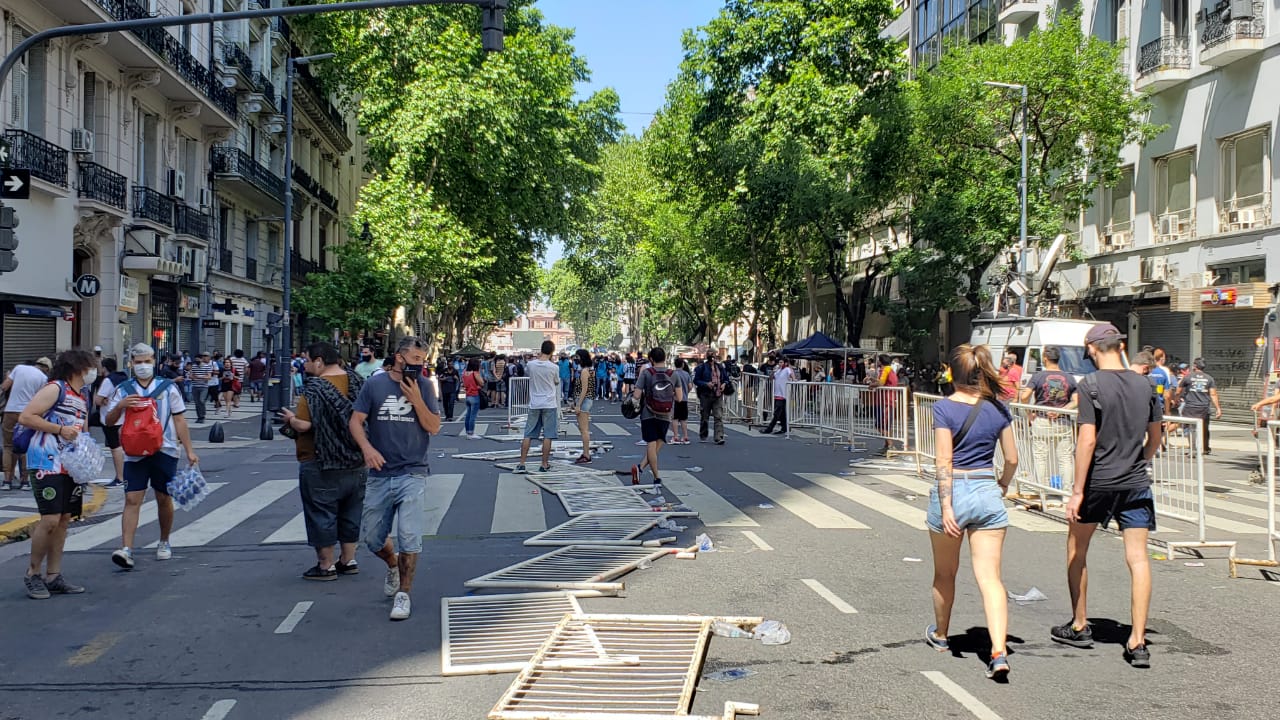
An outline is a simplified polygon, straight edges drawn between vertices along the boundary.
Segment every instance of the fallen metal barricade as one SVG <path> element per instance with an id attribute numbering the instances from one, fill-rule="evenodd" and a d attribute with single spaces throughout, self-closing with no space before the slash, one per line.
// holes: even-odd
<path id="1" fill-rule="evenodd" d="M 442 598 L 442 637 L 441 670 L 443 675 L 489 674 L 521 671 L 567 614 L 577 614 L 583 612 L 574 592 L 550 592 Z"/>
<path id="2" fill-rule="evenodd" d="M 578 544 L 583 545 L 606 546 L 612 545 L 658 547 L 669 542 L 674 542 L 676 538 L 668 537 L 649 540 L 641 540 L 637 538 L 671 517 L 696 517 L 697 513 L 691 512 L 669 513 L 657 513 L 650 511 L 629 513 L 591 512 L 572 517 L 557 527 L 549 529 L 524 541 L 525 546 L 562 546 Z"/>
<path id="3" fill-rule="evenodd" d="M 611 595 L 620 594 L 625 588 L 624 583 L 613 581 L 645 564 L 673 553 L 670 549 L 641 547 L 573 545 L 562 547 L 545 554 L 466 581 L 463 586 L 470 588 L 532 589 L 553 590 L 592 590 Z"/>

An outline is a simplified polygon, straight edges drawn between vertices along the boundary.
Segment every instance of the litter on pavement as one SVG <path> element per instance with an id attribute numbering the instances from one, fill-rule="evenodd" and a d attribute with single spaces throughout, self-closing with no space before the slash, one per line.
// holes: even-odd
<path id="1" fill-rule="evenodd" d="M 726 682 L 735 681 L 755 674 L 755 671 L 745 668 L 732 668 L 707 674 L 704 679 L 719 682 Z"/>
<path id="2" fill-rule="evenodd" d="M 789 644 L 791 640 L 791 634 L 787 627 L 782 622 L 774 620 L 767 620 L 757 625 L 753 634 L 753 638 L 759 640 L 765 645 L 778 645 Z"/>
<path id="3" fill-rule="evenodd" d="M 1008 597 L 1018 605 L 1026 605 L 1034 602 L 1045 601 L 1049 599 L 1037 588 L 1033 586 L 1024 594 L 1019 595 L 1011 591 L 1008 592 Z"/>
<path id="4" fill-rule="evenodd" d="M 769 503 L 762 503 L 758 505 L 758 509 L 774 509 L 775 506 Z"/>
<path id="5" fill-rule="evenodd" d="M 707 534 L 704 533 L 697 536 L 695 540 L 696 545 L 699 552 L 715 552 L 716 550 L 714 544 Z"/>
<path id="6" fill-rule="evenodd" d="M 923 562 L 923 558 L 908 557 L 904 557 L 902 562 L 915 563 L 919 563 Z"/>

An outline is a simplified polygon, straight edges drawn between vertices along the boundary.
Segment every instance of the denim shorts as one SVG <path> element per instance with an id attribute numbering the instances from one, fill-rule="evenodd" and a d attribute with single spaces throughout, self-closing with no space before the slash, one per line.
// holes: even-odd
<path id="1" fill-rule="evenodd" d="M 427 475 L 404 475 L 377 477 L 370 475 L 366 483 L 361 526 L 362 539 L 369 550 L 375 553 L 382 549 L 395 526 L 395 551 L 416 554 L 422 551 L 422 539 L 426 530 L 425 492 L 428 479 Z"/>
<path id="2" fill-rule="evenodd" d="M 367 481 L 367 470 L 363 468 L 324 470 L 316 460 L 299 464 L 299 486 L 308 544 L 313 547 L 328 547 L 338 542 L 355 543 L 359 541 L 364 499 Z"/>
<path id="3" fill-rule="evenodd" d="M 587 397 L 582 402 L 580 406 L 580 411 L 585 413 L 590 414 L 594 403 L 593 398 Z"/>
<path id="4" fill-rule="evenodd" d="M 955 516 L 956 522 L 962 530 L 990 530 L 1006 528 L 1009 524 L 1007 511 L 1001 490 L 991 470 L 976 471 L 957 471 L 953 474 L 951 503 Z M 930 530 L 937 533 L 944 533 L 941 507 L 936 486 L 930 492 L 926 523 Z"/>
<path id="5" fill-rule="evenodd" d="M 542 408 L 538 409 L 529 409 L 525 425 L 524 439 L 536 439 L 543 437 L 548 440 L 558 438 L 558 425 L 557 408 Z"/>

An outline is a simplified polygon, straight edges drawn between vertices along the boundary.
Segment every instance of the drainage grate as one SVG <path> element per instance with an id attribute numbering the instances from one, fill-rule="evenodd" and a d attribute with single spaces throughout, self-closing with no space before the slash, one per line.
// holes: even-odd
<path id="1" fill-rule="evenodd" d="M 601 720 L 630 718 L 648 720 L 679 717 L 685 720 L 713 720 L 707 716 L 688 716 L 710 636 L 713 618 L 681 616 L 587 615 L 565 616 L 488 715 L 491 720 L 533 720 L 539 718 Z M 727 703 L 719 720 L 734 720 L 737 713 L 758 715 L 757 706 Z"/>
<path id="2" fill-rule="evenodd" d="M 588 513 L 574 517 L 557 527 L 547 530 L 524 541 L 525 546 L 564 546 L 578 544 L 600 546 L 608 545 L 657 547 L 676 538 L 645 541 L 635 539 L 669 517 L 678 516 L 696 516 L 696 513 Z"/>
<path id="3" fill-rule="evenodd" d="M 442 598 L 442 675 L 487 674 L 521 671 L 566 614 L 580 613 L 581 609 L 575 596 L 567 591 L 519 594 Z"/>
<path id="4" fill-rule="evenodd" d="M 592 512 L 637 512 L 652 511 L 648 502 L 635 491 L 654 488 L 652 486 L 615 486 L 613 487 L 590 488 L 575 490 L 563 490 L 557 494 L 567 513 L 572 516 Z"/>
<path id="5" fill-rule="evenodd" d="M 628 573 L 646 561 L 651 561 L 669 554 L 672 550 L 637 547 L 573 545 L 560 548 L 545 554 L 467 581 L 463 584 L 469 588 L 537 589 L 546 590 L 593 590 L 609 594 L 618 594 L 626 588 L 622 582 L 610 582 Z"/>

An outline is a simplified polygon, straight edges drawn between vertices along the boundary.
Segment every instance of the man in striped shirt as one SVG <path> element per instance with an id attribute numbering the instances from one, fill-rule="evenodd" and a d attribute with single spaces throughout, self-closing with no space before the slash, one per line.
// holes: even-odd
<path id="1" fill-rule="evenodd" d="M 215 373 L 215 368 L 210 359 L 209 351 L 203 351 L 198 358 L 187 365 L 187 377 L 191 384 L 192 398 L 196 408 L 197 416 L 197 422 L 203 424 L 205 420 L 206 410 L 205 406 L 208 395 L 209 382 Z"/>
<path id="2" fill-rule="evenodd" d="M 240 383 L 239 387 L 242 388 L 247 379 L 247 373 L 249 365 L 249 361 L 244 357 L 244 351 L 240 349 L 233 350 L 233 357 L 227 361 L 227 366 L 233 371 L 236 380 Z M 236 391 L 233 397 L 233 406 L 238 408 L 241 391 Z"/>

